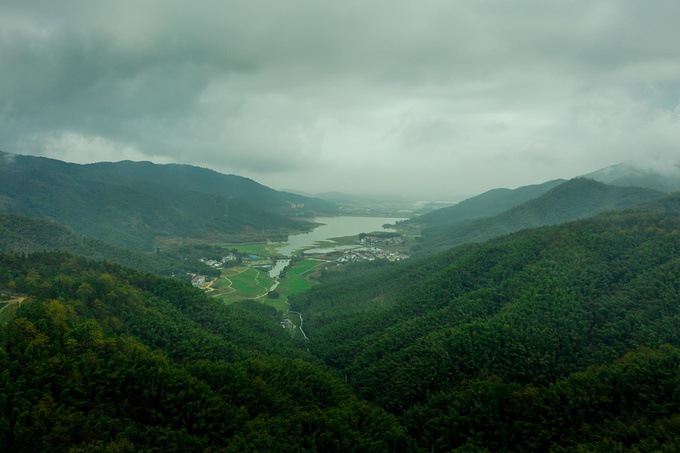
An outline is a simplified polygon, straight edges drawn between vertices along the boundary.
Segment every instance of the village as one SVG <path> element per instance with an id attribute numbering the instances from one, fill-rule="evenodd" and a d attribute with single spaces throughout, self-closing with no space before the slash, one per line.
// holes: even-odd
<path id="1" fill-rule="evenodd" d="M 223 256 L 219 260 L 215 259 L 211 259 L 204 257 L 200 258 L 199 261 L 217 269 L 222 269 L 236 264 L 241 262 L 241 256 L 235 253 L 231 252 Z M 206 276 L 197 274 L 188 274 L 192 277 L 191 281 L 192 285 L 196 287 L 200 287 L 206 283 Z"/>
<path id="2" fill-rule="evenodd" d="M 239 258 L 235 253 L 230 253 L 222 257 L 221 260 L 208 259 L 204 257 L 198 260 L 210 266 L 217 268 L 224 268 L 227 263 L 236 262 Z"/>
<path id="3" fill-rule="evenodd" d="M 410 255 L 402 251 L 386 251 L 378 247 L 363 247 L 355 249 L 332 253 L 322 257 L 317 256 L 316 259 L 321 260 L 327 263 L 346 264 L 351 262 L 368 261 L 373 261 L 383 259 L 393 262 L 409 259 Z M 222 269 L 235 262 L 239 257 L 231 254 L 224 257 L 220 261 L 203 258 L 200 261 L 218 269 Z M 193 286 L 200 287 L 206 283 L 206 276 L 195 274 L 191 274 L 192 279 L 191 281 Z M 401 238 L 384 239 L 391 242 L 382 242 L 389 244 L 399 243 L 394 240 L 401 240 Z M 376 238 L 366 238 L 365 244 L 376 244 L 370 240 Z M 248 257 L 252 259 L 261 257 L 253 255 Z M 262 260 L 260 260 L 258 268 L 262 266 Z M 384 240 L 377 238 L 378 242 Z"/>
<path id="4" fill-rule="evenodd" d="M 402 250 L 386 250 L 385 247 L 389 249 L 397 248 L 404 243 L 403 237 L 398 234 L 390 233 L 379 233 L 367 234 L 363 233 L 354 238 L 354 247 L 348 245 L 343 247 L 353 247 L 342 250 L 340 246 L 333 250 L 325 250 L 314 248 L 299 252 L 301 258 L 305 256 L 330 264 L 342 265 L 352 262 L 386 260 L 393 262 L 409 259 L 410 255 Z M 273 266 L 269 257 L 255 255 L 245 252 L 232 252 L 219 257 L 208 258 L 203 257 L 198 260 L 203 263 L 217 269 L 224 269 L 238 265 L 245 264 L 249 267 L 255 266 L 260 269 Z M 210 288 L 209 283 L 212 279 L 200 274 L 190 274 L 192 286 Z"/>
<path id="5" fill-rule="evenodd" d="M 344 251 L 341 258 L 337 259 L 337 263 L 342 264 L 350 262 L 363 261 L 373 261 L 379 259 L 385 259 L 391 261 L 399 261 L 407 259 L 411 256 L 403 252 L 393 251 L 388 252 L 376 247 L 369 249 L 357 249 Z"/>
<path id="6" fill-rule="evenodd" d="M 209 295 L 229 301 L 252 298 L 275 304 L 286 305 L 271 297 L 280 294 L 284 302 L 287 295 L 319 283 L 313 277 L 325 267 L 342 266 L 358 262 L 376 262 L 380 261 L 399 262 L 410 258 L 409 248 L 418 232 L 396 228 L 391 222 L 396 223 L 400 218 L 342 217 L 320 218 L 319 226 L 312 232 L 294 235 L 283 240 L 272 240 L 268 242 L 233 244 L 225 244 L 218 247 L 201 246 L 202 253 L 195 258 L 212 270 L 195 271 L 187 276 L 194 286 L 204 289 Z M 280 286 L 274 286 L 276 281 L 280 282 Z M 214 270 L 221 274 L 216 276 Z"/>

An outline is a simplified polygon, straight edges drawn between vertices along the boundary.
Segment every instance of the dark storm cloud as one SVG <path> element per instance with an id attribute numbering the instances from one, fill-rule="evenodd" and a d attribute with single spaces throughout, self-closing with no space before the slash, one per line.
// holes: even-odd
<path id="1" fill-rule="evenodd" d="M 378 0 L 373 2 L 289 1 L 122 1 L 112 2 L 5 1 L 0 8 L 0 148 L 11 152 L 48 155 L 74 161 L 141 159 L 190 163 L 250 176 L 266 184 L 313 190 L 346 190 L 350 179 L 353 191 L 410 191 L 425 195 L 474 193 L 493 187 L 525 184 L 589 172 L 599 167 L 646 156 L 669 158 L 678 154 L 680 102 L 680 34 L 676 22 L 680 9 L 677 1 L 484 1 L 474 2 Z"/>

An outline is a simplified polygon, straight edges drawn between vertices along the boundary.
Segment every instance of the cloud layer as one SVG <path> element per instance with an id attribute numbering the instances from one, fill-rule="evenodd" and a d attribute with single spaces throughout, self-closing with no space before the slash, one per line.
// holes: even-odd
<path id="1" fill-rule="evenodd" d="M 188 163 L 249 176 L 267 185 L 312 191 L 397 192 L 452 199 L 500 186 L 511 187 L 581 174 L 623 161 L 648 157 L 677 161 L 680 142 L 680 30 L 678 1 L 557 1 L 553 2 L 484 0 L 474 2 L 381 0 L 371 2 L 311 0 L 134 1 L 98 2 L 9 0 L 0 8 L 0 148 L 10 152 L 43 155 L 78 162 L 127 159 Z"/>

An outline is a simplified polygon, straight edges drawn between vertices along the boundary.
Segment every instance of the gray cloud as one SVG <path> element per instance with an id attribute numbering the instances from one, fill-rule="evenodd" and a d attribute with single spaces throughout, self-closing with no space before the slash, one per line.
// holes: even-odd
<path id="1" fill-rule="evenodd" d="M 409 192 L 424 196 L 456 198 L 500 186 L 514 186 L 586 173 L 603 166 L 647 156 L 675 160 L 680 142 L 680 32 L 677 26 L 680 3 L 670 0 L 643 3 L 633 0 L 552 2 L 484 0 L 473 2 L 383 0 L 334 2 L 321 0 L 259 1 L 176 0 L 96 2 L 9 1 L 0 5 L 0 148 L 11 152 L 44 155 L 79 162 L 126 159 L 189 163 L 247 176 L 274 187 L 296 187 L 310 191 L 355 191 Z"/>

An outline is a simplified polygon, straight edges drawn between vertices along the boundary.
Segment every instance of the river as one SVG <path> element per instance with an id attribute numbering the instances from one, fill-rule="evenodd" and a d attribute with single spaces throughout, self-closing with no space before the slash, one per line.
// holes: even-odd
<path id="1" fill-rule="evenodd" d="M 309 232 L 289 236 L 287 245 L 278 248 L 278 254 L 286 256 L 291 256 L 297 251 L 314 246 L 316 242 L 324 241 L 328 241 L 332 238 L 358 235 L 360 233 L 383 232 L 393 232 L 393 229 L 387 229 L 383 228 L 383 224 L 392 224 L 406 218 L 378 217 L 365 217 L 339 216 L 337 217 L 318 217 L 314 219 L 314 222 L 323 224 Z"/>
<path id="2" fill-rule="evenodd" d="M 272 268 L 268 273 L 270 277 L 274 278 L 278 277 L 283 269 L 289 264 L 291 260 L 289 259 L 280 259 L 278 260 L 277 260 Z"/>

